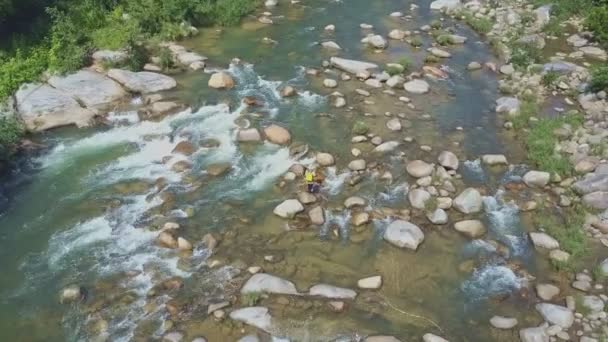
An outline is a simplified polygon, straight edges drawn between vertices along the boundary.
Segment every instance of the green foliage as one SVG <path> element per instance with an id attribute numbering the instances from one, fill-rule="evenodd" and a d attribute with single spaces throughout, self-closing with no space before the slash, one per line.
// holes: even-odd
<path id="1" fill-rule="evenodd" d="M 445 46 L 453 44 L 453 40 L 451 36 L 446 34 L 441 34 L 443 35 L 439 35 L 436 39 L 437 43 L 438 43 L 443 46 Z"/>
<path id="2" fill-rule="evenodd" d="M 541 81 L 544 86 L 547 87 L 553 87 L 556 83 L 559 77 L 559 73 L 556 72 L 551 70 L 543 74 Z"/>
<path id="3" fill-rule="evenodd" d="M 536 13 L 527 11 L 520 14 L 522 24 L 525 26 L 527 26 L 536 22 L 536 17 L 537 19 Z"/>
<path id="4" fill-rule="evenodd" d="M 539 107 L 535 100 L 526 100 L 521 103 L 520 107 L 519 114 L 512 119 L 513 127 L 518 130 L 522 129 L 527 127 L 531 118 L 538 116 Z"/>
<path id="5" fill-rule="evenodd" d="M 417 47 L 421 47 L 423 44 L 422 38 L 419 36 L 415 36 L 411 38 L 410 43 L 412 46 Z"/>
<path id="6" fill-rule="evenodd" d="M 515 66 L 524 69 L 528 67 L 529 65 L 539 63 L 541 60 L 541 50 L 531 43 L 521 42 L 514 42 L 510 45 L 511 51 L 511 57 L 510 62 Z"/>
<path id="7" fill-rule="evenodd" d="M 490 20 L 484 17 L 479 19 L 470 13 L 466 12 L 464 14 L 464 20 L 472 29 L 481 34 L 485 34 L 489 33 L 492 29 L 493 24 Z"/>
<path id="8" fill-rule="evenodd" d="M 28 82 L 36 81 L 39 77 L 48 67 L 48 50 L 44 47 L 38 47 L 30 51 L 26 54 L 18 50 L 13 57 L 4 60 L 0 60 L 0 100 L 4 99 L 9 96 L 18 89 L 21 84 Z"/>
<path id="9" fill-rule="evenodd" d="M 356 121 L 353 126 L 352 131 L 354 134 L 361 135 L 366 134 L 369 130 L 369 128 L 365 122 L 361 121 Z"/>
<path id="10" fill-rule="evenodd" d="M 399 66 L 391 65 L 387 65 L 385 69 L 386 72 L 391 76 L 400 74 L 403 72 L 403 68 Z"/>
<path id="11" fill-rule="evenodd" d="M 604 44 L 608 44 L 608 5 L 603 5 L 605 6 L 592 8 L 589 13 L 584 22 L 586 27 L 590 30 L 594 32 L 594 38 L 600 42 Z"/>
<path id="12" fill-rule="evenodd" d="M 560 36 L 564 33 L 565 29 L 564 28 L 561 24 L 562 20 L 556 17 L 551 17 L 551 18 L 548 23 L 544 26 L 543 31 L 549 35 L 556 36 Z"/>
<path id="13" fill-rule="evenodd" d="M 159 58 L 160 61 L 159 66 L 165 71 L 170 69 L 174 66 L 174 62 L 172 54 L 170 50 L 166 47 L 160 47 L 157 54 Z"/>
<path id="14" fill-rule="evenodd" d="M 137 20 L 127 20 L 123 19 L 123 10 L 119 7 L 115 9 L 104 18 L 104 25 L 98 29 L 94 30 L 91 34 L 92 41 L 94 46 L 101 49 L 117 50 L 125 47 L 129 41 L 137 39 L 141 33 Z"/>
<path id="15" fill-rule="evenodd" d="M 4 158 L 9 154 L 12 147 L 19 142 L 24 132 L 22 125 L 15 118 L 11 117 L 0 117 L 0 158 Z"/>
<path id="16" fill-rule="evenodd" d="M 534 216 L 533 220 L 538 228 L 542 228 L 545 232 L 557 240 L 560 244 L 560 248 L 570 254 L 569 262 L 556 265 L 561 269 L 571 270 L 576 263 L 588 253 L 588 243 L 583 229 L 583 225 L 585 220 L 585 209 L 580 205 L 576 205 L 571 208 L 567 209 L 562 215 L 558 216 L 553 213 L 541 212 Z"/>
<path id="17" fill-rule="evenodd" d="M 604 90 L 608 91 L 608 65 L 604 65 L 593 69 L 591 74 L 592 78 L 588 89 L 594 92 L 598 92 Z"/>
<path id="18" fill-rule="evenodd" d="M 413 64 L 412 60 L 408 57 L 404 56 L 405 57 L 400 58 L 398 62 L 404 68 L 404 72 L 407 72 L 412 68 Z"/>
<path id="19" fill-rule="evenodd" d="M 90 46 L 81 27 L 75 24 L 74 20 L 64 13 L 54 8 L 47 10 L 54 20 L 54 24 L 52 28 L 50 39 L 51 43 L 49 53 L 49 70 L 61 73 L 67 73 L 81 68 L 85 63 Z"/>
<path id="20" fill-rule="evenodd" d="M 250 292 L 243 294 L 241 298 L 242 303 L 247 306 L 255 306 L 260 300 L 262 296 L 262 293 L 258 292 Z"/>
<path id="21" fill-rule="evenodd" d="M 436 30 L 440 29 L 442 26 L 442 25 L 441 21 L 437 20 L 433 20 L 430 24 L 431 28 L 435 29 Z"/>
<path id="22" fill-rule="evenodd" d="M 133 40 L 130 40 L 127 44 L 126 50 L 128 55 L 125 66 L 129 69 L 133 71 L 138 71 L 142 69 L 145 64 L 148 60 L 148 54 L 144 46 L 140 43 Z"/>
<path id="23" fill-rule="evenodd" d="M 424 62 L 427 63 L 432 64 L 437 63 L 439 62 L 439 58 L 431 54 L 430 54 L 426 56 L 425 57 Z"/>

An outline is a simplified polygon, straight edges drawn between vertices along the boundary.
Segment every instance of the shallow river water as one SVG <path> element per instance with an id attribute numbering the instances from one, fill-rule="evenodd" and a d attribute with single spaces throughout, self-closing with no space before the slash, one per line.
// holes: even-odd
<path id="1" fill-rule="evenodd" d="M 448 80 L 430 80 L 431 94 L 410 97 L 417 109 L 410 109 L 396 98 L 408 95 L 399 89 L 396 97 L 371 89 L 371 105 L 353 91 L 367 86 L 357 80 L 342 82 L 337 72 L 308 77 L 306 68 L 317 68 L 332 55 L 315 43 L 334 39 L 342 48 L 336 55 L 384 64 L 408 55 L 419 70 L 432 38 L 422 32 L 425 48 L 415 49 L 405 42 L 389 41 L 389 49 L 377 54 L 359 42 L 368 31 L 386 36 L 391 29 L 415 30 L 441 16 L 428 10 L 429 1 L 419 1 L 420 8 L 410 12 L 410 1 L 386 0 L 308 1 L 296 4 L 281 3 L 273 12 L 274 25 L 264 25 L 249 17 L 238 28 L 204 29 L 200 35 L 182 44 L 208 57 L 211 67 L 230 71 L 238 85 L 228 92 L 208 89 L 208 73 L 192 72 L 176 75 L 180 87 L 169 94 L 192 108 L 156 121 L 142 121 L 131 111 L 111 113 L 108 127 L 79 130 L 68 128 L 50 132 L 39 138 L 50 147 L 28 163 L 29 168 L 7 179 L 9 204 L 0 215 L 0 256 L 3 273 L 0 279 L 0 341 L 42 341 L 110 340 L 115 341 L 159 339 L 169 329 L 184 331 L 187 337 L 204 336 L 210 341 L 233 341 L 243 335 L 238 325 L 226 321 L 218 323 L 206 315 L 206 304 L 225 299 L 241 265 L 261 265 L 265 271 L 293 281 L 302 291 L 319 282 L 356 289 L 357 279 L 378 274 L 384 276 L 381 291 L 361 294 L 344 313 L 332 313 L 321 301 L 291 298 L 288 305 L 272 296 L 259 303 L 270 308 L 276 323 L 272 335 L 297 341 L 347 340 L 372 334 L 391 334 L 408 341 L 430 332 L 450 337 L 452 341 L 513 340 L 516 335 L 491 331 L 486 320 L 495 314 L 516 316 L 522 325 L 539 323 L 527 314 L 530 305 L 521 291 L 526 281 L 507 264 L 518 263 L 532 275 L 548 266 L 533 256 L 519 212 L 500 187 L 522 172 L 484 169 L 477 158 L 484 153 L 506 153 L 512 163 L 522 162 L 519 151 L 500 132 L 501 124 L 493 111 L 497 82 L 492 72 L 469 73 L 465 68 L 471 60 L 493 61 L 488 45 L 462 23 L 445 20 L 443 26 L 469 38 L 465 45 L 451 47 L 452 57 L 443 61 Z M 417 252 L 395 248 L 382 241 L 382 231 L 390 221 L 378 213 L 367 227 L 350 227 L 350 212 L 342 207 L 343 199 L 354 194 L 367 198 L 369 212 L 407 209 L 408 178 L 402 159 L 370 155 L 372 144 L 358 144 L 365 155 L 393 174 L 392 183 L 370 174 L 354 187 L 348 184 L 346 166 L 351 159 L 351 127 L 356 120 L 364 120 L 378 136 L 403 143 L 397 148 L 410 160 L 421 158 L 433 163 L 441 150 L 451 150 L 460 156 L 464 184 L 483 188 L 485 212 L 479 216 L 489 228 L 488 236 L 472 242 L 453 231 L 450 226 L 433 226 L 421 215 L 412 214 L 412 221 L 424 228 L 426 239 Z M 247 117 L 255 128 L 276 122 L 288 127 L 296 144 L 308 144 L 311 150 L 329 152 L 337 158 L 336 166 L 326 171 L 328 178 L 322 193 L 328 223 L 321 227 L 307 227 L 300 219 L 289 223 L 271 214 L 274 207 L 303 188 L 300 183 L 277 186 L 294 161 L 288 148 L 272 145 L 240 146 L 235 139 L 238 118 Z M 190 256 L 156 246 L 156 229 L 169 220 L 181 223 L 180 234 L 195 244 Z M 82 284 L 88 291 L 84 304 L 59 305 L 58 291 L 68 284 Z M 341 109 L 332 108 L 322 81 L 326 77 L 337 79 L 349 105 Z M 176 294 L 149 295 L 155 284 L 172 277 L 184 278 L 184 287 Z M 401 112 L 412 125 L 399 133 L 386 130 L 387 112 L 394 116 Z M 200 241 L 208 231 L 224 236 L 213 257 Z M 232 169 L 226 176 L 211 178 L 205 171 L 208 165 L 230 162 Z M 200 149 L 189 157 L 172 152 L 177 144 L 187 139 Z M 298 97 L 282 99 L 277 90 L 286 83 L 298 89 Z M 243 96 L 256 96 L 264 105 L 253 109 L 240 105 Z M 186 159 L 193 164 L 191 172 L 177 172 L 173 166 Z M 169 316 L 169 306 L 182 309 L 180 320 Z M 413 16 L 409 19 L 389 17 L 395 10 Z M 210 139 L 219 142 L 218 148 L 201 147 Z M 322 30 L 327 24 L 336 24 L 335 34 Z M 373 24 L 374 30 L 360 30 L 360 23 Z M 227 66 L 233 57 L 241 58 L 242 64 Z M 421 152 L 419 145 L 432 145 L 432 152 Z M 221 266 L 209 268 L 207 262 L 219 259 Z M 306 156 L 298 161 L 306 165 L 313 161 Z M 461 217 L 450 211 L 451 222 Z M 265 261 L 264 256 L 274 256 L 274 262 Z M 440 329 L 418 315 L 438 323 Z M 277 43 L 263 42 L 265 36 Z M 403 142 L 410 135 L 414 142 Z"/>

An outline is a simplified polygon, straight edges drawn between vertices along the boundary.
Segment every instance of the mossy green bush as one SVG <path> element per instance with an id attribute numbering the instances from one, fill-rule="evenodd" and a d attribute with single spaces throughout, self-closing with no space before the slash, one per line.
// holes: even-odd
<path id="1" fill-rule="evenodd" d="M 589 86 L 589 90 L 594 92 L 598 92 L 603 90 L 608 92 L 608 65 L 604 65 L 595 68 L 592 70 L 591 77 L 592 77 Z"/>

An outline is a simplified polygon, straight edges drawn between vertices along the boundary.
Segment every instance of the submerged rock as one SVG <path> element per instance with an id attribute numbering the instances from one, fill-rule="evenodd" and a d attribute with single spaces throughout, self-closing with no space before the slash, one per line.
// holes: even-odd
<path id="1" fill-rule="evenodd" d="M 257 273 L 247 280 L 246 284 L 241 289 L 241 294 L 254 293 L 267 293 L 274 294 L 297 295 L 299 294 L 294 284 L 287 280 L 265 273 Z"/>
<path id="2" fill-rule="evenodd" d="M 298 200 L 294 199 L 290 199 L 284 201 L 275 208 L 273 212 L 274 214 L 281 217 L 290 219 L 294 217 L 298 213 L 304 211 L 304 207 Z"/>
<path id="3" fill-rule="evenodd" d="M 558 325 L 563 328 L 566 329 L 570 328 L 574 321 L 574 315 L 572 311 L 565 307 L 553 304 L 547 303 L 540 303 L 536 305 L 536 309 L 547 322 Z"/>
<path id="4" fill-rule="evenodd" d="M 498 329 L 511 329 L 515 327 L 518 323 L 517 319 L 515 318 L 506 317 L 500 316 L 493 316 L 490 320 L 490 324 L 494 327 Z"/>
<path id="5" fill-rule="evenodd" d="M 414 250 L 424 241 L 424 234 L 419 227 L 407 221 L 400 220 L 396 220 L 387 227 L 384 234 L 384 239 L 396 246 L 402 248 L 408 248 Z"/>
<path id="6" fill-rule="evenodd" d="M 357 74 L 363 72 L 369 72 L 373 70 L 378 69 L 378 65 L 372 63 L 348 59 L 337 57 L 330 58 L 330 63 L 335 67 L 342 70 L 353 74 Z"/>
<path id="7" fill-rule="evenodd" d="M 312 286 L 309 290 L 309 296 L 318 296 L 326 298 L 337 299 L 353 299 L 357 296 L 356 292 L 350 289 L 338 287 L 330 285 L 324 284 L 319 284 Z"/>
<path id="8" fill-rule="evenodd" d="M 267 332 L 271 331 L 272 323 L 271 325 L 272 318 L 269 313 L 268 309 L 264 307 L 248 307 L 244 308 L 235 310 L 230 313 L 230 318 L 258 328 Z"/>
<path id="9" fill-rule="evenodd" d="M 130 91 L 143 94 L 148 93 L 152 93 L 171 89 L 177 87 L 177 82 L 171 77 L 161 74 L 147 71 L 135 72 L 119 69 L 110 69 L 107 75 L 122 85 Z"/>
<path id="10" fill-rule="evenodd" d="M 453 207 L 462 213 L 466 214 L 470 214 L 480 212 L 482 209 L 482 198 L 478 190 L 473 188 L 467 188 L 453 200 Z"/>
<path id="11" fill-rule="evenodd" d="M 66 304 L 75 302 L 83 300 L 85 297 L 85 293 L 84 289 L 80 286 L 76 285 L 71 285 L 62 289 L 60 295 L 59 302 L 62 304 Z"/>
<path id="12" fill-rule="evenodd" d="M 404 89 L 408 92 L 414 94 L 424 94 L 428 92 L 429 92 L 430 88 L 429 84 L 426 81 L 418 79 L 414 79 L 416 80 L 409 81 L 405 83 L 404 84 Z"/>

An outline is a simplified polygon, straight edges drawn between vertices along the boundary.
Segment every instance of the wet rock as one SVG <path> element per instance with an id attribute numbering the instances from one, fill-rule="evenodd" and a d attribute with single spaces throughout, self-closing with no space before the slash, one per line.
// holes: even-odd
<path id="1" fill-rule="evenodd" d="M 281 98 L 282 97 L 291 97 L 297 95 L 297 92 L 293 86 L 287 85 L 288 86 L 284 86 L 280 91 Z"/>
<path id="2" fill-rule="evenodd" d="M 135 72 L 119 69 L 110 69 L 107 75 L 122 85 L 130 91 L 144 94 L 157 92 L 174 88 L 177 86 L 177 82 L 171 77 L 161 74 L 147 71 Z"/>
<path id="3" fill-rule="evenodd" d="M 514 115 L 518 113 L 520 108 L 520 100 L 514 97 L 502 97 L 496 100 L 497 107 L 496 105 L 496 112 L 499 113 L 506 113 L 510 115 Z"/>
<path id="4" fill-rule="evenodd" d="M 529 328 L 522 329 L 519 331 L 519 335 L 521 342 L 549 342 L 549 337 L 544 328 L 542 327 L 531 327 Z"/>
<path id="5" fill-rule="evenodd" d="M 293 283 L 289 281 L 270 274 L 262 273 L 257 273 L 247 280 L 246 284 L 241 289 L 241 294 L 254 293 L 267 293 L 274 294 L 297 295 L 298 291 Z"/>
<path id="6" fill-rule="evenodd" d="M 573 188 L 577 193 L 582 194 L 586 194 L 599 191 L 608 191 L 608 173 L 602 172 L 597 172 L 590 174 L 586 175 L 583 179 L 573 184 Z"/>
<path id="7" fill-rule="evenodd" d="M 385 153 L 390 152 L 396 149 L 400 144 L 399 142 L 395 141 L 388 141 L 383 143 L 382 143 L 375 147 L 373 151 L 375 153 Z"/>
<path id="8" fill-rule="evenodd" d="M 505 330 L 514 328 L 518 323 L 517 319 L 515 318 L 506 317 L 500 316 L 493 316 L 490 320 L 490 324 L 494 327 L 498 329 L 505 329 Z"/>
<path id="9" fill-rule="evenodd" d="M 434 224 L 439 225 L 447 224 L 448 220 L 448 216 L 446 212 L 442 209 L 441 208 L 437 208 L 432 212 L 427 213 L 426 216 L 429 221 Z"/>
<path id="10" fill-rule="evenodd" d="M 128 95 L 118 83 L 103 75 L 89 70 L 80 70 L 75 73 L 63 76 L 59 75 L 55 75 L 49 78 L 48 83 L 55 88 L 67 94 L 69 94 L 86 107 L 95 110 L 101 110 L 108 109 L 116 102 L 125 99 Z"/>
<path id="11" fill-rule="evenodd" d="M 271 330 L 272 326 L 271 322 L 272 318 L 269 313 L 268 309 L 264 307 L 248 307 L 246 308 L 238 309 L 230 313 L 230 318 L 258 328 L 267 332 Z"/>
<path id="12" fill-rule="evenodd" d="M 341 50 L 341 48 L 338 44 L 333 41 L 325 41 L 327 42 L 322 42 L 321 45 L 324 48 L 331 50 Z"/>
<path id="13" fill-rule="evenodd" d="M 202 239 L 202 243 L 205 245 L 208 250 L 212 251 L 217 247 L 218 243 L 217 239 L 212 235 L 212 234 L 208 233 L 204 235 Z"/>
<path id="14" fill-rule="evenodd" d="M 93 111 L 81 107 L 80 105 L 73 97 L 50 86 L 45 84 L 39 84 L 29 83 L 21 86 L 15 94 L 16 109 L 27 130 L 33 132 L 38 132 L 57 127 L 71 125 L 75 125 L 79 127 L 84 127 L 89 125 L 95 115 Z"/>
<path id="15" fill-rule="evenodd" d="M 323 85 L 328 88 L 336 88 L 338 84 L 336 80 L 330 79 L 326 79 L 323 81 Z"/>
<path id="16" fill-rule="evenodd" d="M 344 206 L 348 209 L 355 207 L 363 207 L 367 204 L 366 200 L 360 197 L 356 196 L 351 196 L 344 201 Z"/>
<path id="17" fill-rule="evenodd" d="M 315 195 L 308 192 L 299 192 L 298 195 L 298 200 L 303 204 L 309 204 L 313 203 L 317 201 L 317 199 Z"/>
<path id="18" fill-rule="evenodd" d="M 582 306 L 588 309 L 593 313 L 599 313 L 604 311 L 604 307 L 605 305 L 603 301 L 600 297 L 593 295 L 587 295 L 589 296 L 584 296 L 582 302 Z"/>
<path id="19" fill-rule="evenodd" d="M 400 342 L 402 341 L 398 339 L 393 336 L 383 335 L 378 335 L 374 336 L 369 336 L 366 338 L 365 338 L 364 342 Z"/>
<path id="20" fill-rule="evenodd" d="M 480 212 L 482 209 L 482 198 L 478 190 L 473 188 L 467 188 L 453 200 L 453 207 L 460 212 L 466 214 L 470 214 Z"/>
<path id="21" fill-rule="evenodd" d="M 230 163 L 219 163 L 215 164 L 212 164 L 208 166 L 206 170 L 207 174 L 213 177 L 217 177 L 222 176 L 229 172 L 230 171 L 232 167 Z"/>
<path id="22" fill-rule="evenodd" d="M 459 232 L 472 239 L 474 239 L 482 236 L 486 233 L 486 229 L 484 225 L 481 221 L 477 220 L 465 220 L 463 221 L 459 221 L 454 224 L 454 229 Z"/>
<path id="23" fill-rule="evenodd" d="M 157 238 L 157 242 L 161 247 L 170 248 L 172 249 L 177 248 L 177 240 L 169 233 L 165 231 L 161 232 Z"/>
<path id="24" fill-rule="evenodd" d="M 486 165 L 492 166 L 499 165 L 508 165 L 508 162 L 506 156 L 499 154 L 488 154 L 482 156 L 482 162 Z"/>
<path id="25" fill-rule="evenodd" d="M 426 205 L 426 204 L 431 198 L 431 197 L 430 193 L 425 190 L 417 188 L 410 191 L 409 191 L 408 195 L 408 199 L 411 206 L 416 209 L 425 209 Z"/>
<path id="26" fill-rule="evenodd" d="M 356 213 L 352 218 L 352 224 L 357 227 L 360 226 L 364 225 L 370 222 L 370 215 L 366 212 L 359 212 L 361 213 Z"/>
<path id="27" fill-rule="evenodd" d="M 401 122 L 400 122 L 399 118 L 394 118 L 388 121 L 387 120 L 386 126 L 389 130 L 394 131 L 400 131 L 402 128 Z"/>
<path id="28" fill-rule="evenodd" d="M 92 58 L 95 63 L 110 63 L 115 64 L 120 63 L 125 61 L 128 57 L 127 53 L 123 51 L 102 50 L 98 50 L 93 53 Z"/>
<path id="29" fill-rule="evenodd" d="M 330 57 L 330 63 L 335 67 L 342 70 L 353 74 L 357 74 L 361 72 L 369 72 L 375 69 L 378 69 L 378 65 L 372 63 L 354 60 L 346 59 L 338 57 Z"/>
<path id="30" fill-rule="evenodd" d="M 431 48 L 429 51 L 432 55 L 441 58 L 447 58 L 451 57 L 451 53 L 448 52 L 444 50 L 437 48 Z"/>
<path id="31" fill-rule="evenodd" d="M 257 142 L 261 141 L 261 136 L 259 132 L 256 128 L 251 128 L 247 129 L 239 129 L 237 135 L 237 140 L 240 142 Z"/>
<path id="32" fill-rule="evenodd" d="M 353 171 L 361 171 L 366 169 L 366 161 L 362 159 L 357 159 L 359 160 L 355 160 L 351 161 L 348 165 L 348 168 Z"/>
<path id="33" fill-rule="evenodd" d="M 80 286 L 76 285 L 71 285 L 62 289 L 60 293 L 59 300 L 60 304 L 65 304 L 77 302 L 82 301 L 85 297 L 85 293 L 84 289 Z"/>
<path id="34" fill-rule="evenodd" d="M 405 38 L 406 36 L 406 35 L 405 31 L 397 29 L 394 29 L 389 32 L 388 37 L 391 39 L 397 40 L 401 40 Z"/>
<path id="35" fill-rule="evenodd" d="M 356 292 L 350 289 L 338 287 L 330 285 L 324 284 L 319 284 L 312 286 L 309 290 L 309 296 L 316 296 L 333 299 L 353 299 L 357 296 Z"/>
<path id="36" fill-rule="evenodd" d="M 312 224 L 319 225 L 323 225 L 325 222 L 325 216 L 323 208 L 320 206 L 316 206 L 310 210 L 308 214 L 310 220 Z"/>
<path id="37" fill-rule="evenodd" d="M 192 155 L 195 151 L 195 147 L 194 146 L 191 142 L 187 141 L 181 141 L 176 145 L 172 151 L 172 153 L 182 154 L 183 155 L 188 156 Z"/>
<path id="38" fill-rule="evenodd" d="M 604 61 L 608 60 L 608 55 L 605 50 L 595 46 L 585 46 L 579 48 L 579 51 L 583 52 L 583 54 L 587 57 L 594 59 L 601 60 L 599 61 Z"/>
<path id="39" fill-rule="evenodd" d="M 540 298 L 545 301 L 549 301 L 560 293 L 560 289 L 556 286 L 551 284 L 537 284 L 536 287 L 536 292 L 539 298 Z"/>
<path id="40" fill-rule="evenodd" d="M 280 204 L 274 209 L 273 213 L 279 217 L 291 219 L 298 213 L 304 211 L 304 207 L 298 200 L 294 199 L 286 200 Z"/>
<path id="41" fill-rule="evenodd" d="M 438 161 L 440 165 L 449 170 L 457 170 L 459 165 L 459 161 L 456 155 L 453 153 L 449 151 L 443 151 L 439 154 L 438 159 Z"/>
<path id="42" fill-rule="evenodd" d="M 453 34 L 449 34 L 451 35 L 448 35 L 452 44 L 463 44 L 467 41 L 467 37 Z"/>
<path id="43" fill-rule="evenodd" d="M 419 178 L 429 176 L 432 174 L 434 166 L 421 160 L 415 160 L 408 163 L 406 167 L 407 173 L 414 177 Z"/>
<path id="44" fill-rule="evenodd" d="M 547 234 L 546 233 L 536 232 L 531 232 L 529 234 L 533 244 L 537 248 L 554 249 L 559 248 L 559 242 Z"/>
<path id="45" fill-rule="evenodd" d="M 362 43 L 365 43 L 374 48 L 379 49 L 384 49 L 386 48 L 388 44 L 386 40 L 382 36 L 378 35 L 370 35 L 362 40 Z"/>
<path id="46" fill-rule="evenodd" d="M 459 0 L 437 0 L 430 3 L 430 9 L 435 10 L 449 10 L 447 11 L 453 10 L 461 6 L 461 1 Z M 424 340 L 426 341 L 424 342 L 432 342 L 430 341 Z"/>
<path id="47" fill-rule="evenodd" d="M 528 171 L 523 177 L 523 179 L 524 183 L 530 187 L 543 187 L 547 185 L 549 183 L 551 175 L 547 172 L 539 171 Z"/>
<path id="48" fill-rule="evenodd" d="M 414 94 L 424 94 L 428 92 L 429 92 L 430 88 L 429 84 L 426 81 L 418 79 L 414 79 L 416 80 L 409 81 L 405 83 L 404 84 L 404 89 L 408 92 Z"/>
<path id="49" fill-rule="evenodd" d="M 569 45 L 573 46 L 578 48 L 587 45 L 588 41 L 588 40 L 584 38 L 577 34 L 573 34 L 566 40 Z"/>
<path id="50" fill-rule="evenodd" d="M 423 335 L 423 342 L 449 342 L 449 341 L 439 336 L 430 333 L 426 333 L 428 334 Z"/>
<path id="51" fill-rule="evenodd" d="M 558 325 L 563 328 L 566 329 L 570 328 L 574 321 L 574 316 L 572 311 L 565 307 L 553 304 L 547 303 L 540 303 L 536 305 L 536 309 L 547 322 Z"/>
<path id="52" fill-rule="evenodd" d="M 264 129 L 264 133 L 270 142 L 281 145 L 285 145 L 289 143 L 291 139 L 291 136 L 288 130 L 282 127 L 275 124 L 272 124 Z"/>
<path id="53" fill-rule="evenodd" d="M 448 73 L 436 67 L 426 65 L 422 68 L 424 72 L 432 77 L 440 78 L 442 79 L 446 79 L 450 76 L 449 75 Z"/>
<path id="54" fill-rule="evenodd" d="M 187 240 L 185 238 L 179 237 L 178 236 L 177 243 L 177 247 L 179 250 L 186 251 L 191 251 L 193 248 L 192 244 Z"/>
<path id="55" fill-rule="evenodd" d="M 602 191 L 598 191 L 596 192 L 590 193 L 583 196 L 582 199 L 584 204 L 591 207 L 595 209 L 608 209 L 608 192 Z"/>
<path id="56" fill-rule="evenodd" d="M 169 101 L 158 101 L 151 104 L 146 110 L 146 114 L 150 117 L 154 118 L 174 113 L 181 109 L 183 106 L 175 102 Z"/>
<path id="57" fill-rule="evenodd" d="M 564 263 L 568 261 L 570 257 L 570 254 L 564 251 L 557 249 L 555 249 L 550 251 L 549 256 L 550 259 L 556 262 L 560 262 Z"/>
<path id="58" fill-rule="evenodd" d="M 402 86 L 405 81 L 405 80 L 402 76 L 398 75 L 393 75 L 386 81 L 386 85 L 391 88 L 397 88 L 401 86 Z"/>
<path id="59" fill-rule="evenodd" d="M 234 87 L 235 83 L 231 75 L 225 72 L 222 71 L 212 74 L 208 82 L 208 86 L 212 88 L 219 89 L 230 89 Z"/>
<path id="60" fill-rule="evenodd" d="M 320 166 L 324 166 L 325 167 L 334 165 L 335 161 L 333 156 L 332 155 L 328 153 L 323 153 L 321 152 L 316 154 L 316 161 Z"/>
<path id="61" fill-rule="evenodd" d="M 332 301 L 328 302 L 328 304 L 329 308 L 334 312 L 342 312 L 344 311 L 346 307 L 346 303 L 342 301 Z"/>
<path id="62" fill-rule="evenodd" d="M 382 285 L 382 277 L 378 275 L 379 276 L 374 276 L 365 278 L 358 280 L 357 284 L 359 288 L 364 289 L 379 289 Z"/>
<path id="63" fill-rule="evenodd" d="M 479 62 L 475 61 L 472 61 L 467 65 L 467 69 L 471 71 L 478 70 L 482 68 L 482 66 Z"/>
<path id="64" fill-rule="evenodd" d="M 421 229 L 417 226 L 407 221 L 400 220 L 396 220 L 387 227 L 384 234 L 384 239 L 396 246 L 402 248 L 409 248 L 415 251 L 424 239 L 424 235 Z"/>
<path id="65" fill-rule="evenodd" d="M 165 334 L 162 339 L 162 342 L 179 342 L 183 340 L 184 336 L 181 332 L 173 331 L 175 332 L 170 332 Z"/>

